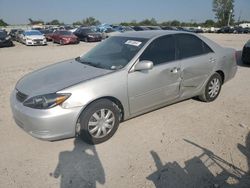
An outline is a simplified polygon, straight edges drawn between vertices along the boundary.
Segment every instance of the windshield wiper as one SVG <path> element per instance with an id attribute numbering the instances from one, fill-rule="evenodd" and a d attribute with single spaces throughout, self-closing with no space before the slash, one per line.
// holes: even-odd
<path id="1" fill-rule="evenodd" d="M 105 68 L 103 67 L 102 67 L 100 63 L 95 64 L 95 63 L 87 61 L 83 61 L 79 58 L 81 57 L 77 57 L 76 59 L 75 57 L 75 60 L 83 64 L 89 65 L 97 68 Z"/>

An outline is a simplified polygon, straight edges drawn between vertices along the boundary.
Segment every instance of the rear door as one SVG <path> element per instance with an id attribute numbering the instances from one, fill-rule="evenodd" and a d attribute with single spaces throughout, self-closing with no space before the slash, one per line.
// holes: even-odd
<path id="1" fill-rule="evenodd" d="M 190 96 L 201 88 L 212 72 L 216 62 L 216 56 L 212 49 L 208 45 L 195 35 L 189 34 L 177 34 L 175 35 L 177 42 L 177 57 L 180 61 L 181 67 L 181 78 L 182 76 L 181 91 L 182 95 Z"/>
<path id="2" fill-rule="evenodd" d="M 179 97 L 180 75 L 180 65 L 178 61 L 176 61 L 176 48 L 175 39 L 172 35 L 168 35 L 156 39 L 148 46 L 140 57 L 139 61 L 143 60 L 147 60 L 152 61 L 154 65 L 153 69 L 144 71 L 138 71 L 132 72 L 128 74 L 128 90 L 130 109 L 131 114 L 138 114 L 149 110 L 153 108 L 161 105 L 167 102 L 175 99 Z"/>

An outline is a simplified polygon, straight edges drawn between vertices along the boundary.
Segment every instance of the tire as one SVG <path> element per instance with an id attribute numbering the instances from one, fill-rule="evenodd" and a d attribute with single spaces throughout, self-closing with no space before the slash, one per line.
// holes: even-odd
<path id="1" fill-rule="evenodd" d="M 220 75 L 217 73 L 216 73 L 212 75 L 206 84 L 205 88 L 204 89 L 203 94 L 199 96 L 199 99 L 204 102 L 211 102 L 213 101 L 218 97 L 221 90 L 222 83 L 222 79 Z"/>
<path id="2" fill-rule="evenodd" d="M 64 44 L 63 40 L 61 40 L 59 41 L 60 45 L 64 45 Z"/>
<path id="3" fill-rule="evenodd" d="M 80 119 L 80 131 L 79 135 L 83 140 L 89 144 L 98 144 L 106 141 L 112 137 L 118 128 L 120 122 L 119 119 L 120 115 L 120 111 L 116 104 L 115 104 L 111 101 L 107 99 L 102 99 L 95 101 L 88 106 L 82 113 L 79 119 Z"/>

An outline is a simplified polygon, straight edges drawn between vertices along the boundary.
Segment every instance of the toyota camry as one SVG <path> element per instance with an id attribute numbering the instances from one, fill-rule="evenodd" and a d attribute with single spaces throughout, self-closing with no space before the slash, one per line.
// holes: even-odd
<path id="1" fill-rule="evenodd" d="M 214 101 L 220 93 L 222 85 L 234 77 L 237 70 L 235 50 L 222 47 L 210 40 L 200 35 L 178 31 L 163 31 L 156 31 L 128 32 L 113 36 L 102 42 L 82 56 L 51 65 L 26 75 L 18 81 L 11 95 L 11 105 L 14 119 L 19 127 L 34 137 L 45 140 L 56 140 L 70 137 L 79 136 L 89 143 L 96 144 L 106 141 L 114 135 L 120 122 L 145 113 L 188 98 L 196 97 L 205 102 Z"/>

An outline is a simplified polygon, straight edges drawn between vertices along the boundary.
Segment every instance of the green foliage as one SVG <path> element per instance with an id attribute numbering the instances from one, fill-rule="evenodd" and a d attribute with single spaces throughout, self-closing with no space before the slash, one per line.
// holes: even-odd
<path id="1" fill-rule="evenodd" d="M 228 25 L 229 16 L 230 18 L 230 22 L 229 24 L 233 24 L 234 20 L 234 0 L 213 0 L 213 10 L 215 14 L 215 17 L 218 21 L 218 25 L 220 26 L 224 26 Z"/>
<path id="2" fill-rule="evenodd" d="M 214 27 L 216 24 L 213 20 L 209 19 L 210 20 L 206 20 L 203 24 L 204 27 Z"/>
<path id="3" fill-rule="evenodd" d="M 46 25 L 64 25 L 64 23 L 59 21 L 60 20 L 55 19 L 51 21 L 46 23 Z"/>
<path id="4" fill-rule="evenodd" d="M 2 20 L 4 19 L 0 19 L 0 26 L 3 27 L 8 26 L 8 24 L 4 21 Z"/>
<path id="5" fill-rule="evenodd" d="M 196 27 L 200 26 L 207 27 L 213 27 L 217 26 L 215 21 L 211 20 L 207 20 L 203 23 L 189 22 L 181 22 L 177 20 L 169 21 L 165 21 L 161 23 L 158 23 L 156 19 L 152 18 L 150 19 L 146 19 L 140 22 L 138 22 L 135 20 L 134 20 L 130 22 L 121 22 L 120 25 L 127 26 L 169 26 L 180 27 L 178 26 L 185 27 Z"/>
<path id="6" fill-rule="evenodd" d="M 86 17 L 88 18 L 81 20 L 83 21 L 79 21 L 73 22 L 73 25 L 77 26 L 81 25 L 86 26 L 95 26 L 101 24 L 101 22 L 95 18 L 93 17 Z"/>

